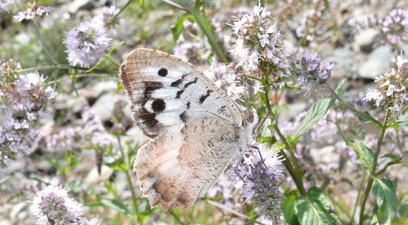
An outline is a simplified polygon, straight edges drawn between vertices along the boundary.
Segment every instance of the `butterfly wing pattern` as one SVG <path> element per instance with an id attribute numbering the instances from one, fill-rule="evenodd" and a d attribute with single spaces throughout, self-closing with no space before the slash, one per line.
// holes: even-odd
<path id="1" fill-rule="evenodd" d="M 191 65 L 172 55 L 156 50 L 139 48 L 129 53 L 121 66 L 120 73 L 122 81 L 131 101 L 131 107 L 134 114 L 135 123 L 145 134 L 153 139 L 139 149 L 134 164 L 137 180 L 143 192 L 148 198 L 151 205 L 159 204 L 165 211 L 177 206 L 184 207 L 192 204 L 212 186 L 242 145 L 246 143 L 247 131 L 242 125 L 243 121 L 242 114 L 232 100 L 228 98 L 224 92 L 216 87 L 211 81 Z"/>

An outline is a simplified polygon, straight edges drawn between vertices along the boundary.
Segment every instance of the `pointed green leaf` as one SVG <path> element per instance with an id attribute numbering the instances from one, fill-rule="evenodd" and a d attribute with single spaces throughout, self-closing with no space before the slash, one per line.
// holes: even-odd
<path id="1" fill-rule="evenodd" d="M 331 213 L 331 210 L 329 205 L 325 199 L 324 193 L 320 188 L 312 187 L 307 193 L 306 195 L 301 197 L 296 200 L 295 205 L 295 211 L 299 221 L 301 225 L 328 225 L 326 224 L 335 225 L 341 225 L 340 221 Z"/>
<path id="2" fill-rule="evenodd" d="M 295 142 L 304 134 L 315 124 L 323 117 L 334 103 L 336 99 L 336 97 L 335 96 L 331 96 L 319 100 L 310 108 L 305 117 L 297 128 L 292 140 Z M 344 85 L 344 81 L 339 84 L 335 91 L 337 95 L 341 95 L 344 91 Z"/>
<path id="3" fill-rule="evenodd" d="M 283 213 L 284 218 L 288 225 L 299 225 L 299 222 L 297 218 L 294 210 L 296 198 L 297 198 L 297 192 L 294 190 L 290 190 L 285 192 L 282 198 L 281 208 Z"/>
<path id="4" fill-rule="evenodd" d="M 385 178 L 374 178 L 373 186 L 372 190 L 375 196 L 378 208 L 377 212 L 377 216 L 379 224 L 384 225 L 391 225 L 393 220 L 397 214 L 398 204 L 395 187 L 393 182 L 389 178 L 383 177 Z"/>
<path id="5" fill-rule="evenodd" d="M 184 15 L 179 16 L 175 24 L 174 24 L 170 27 L 174 42 L 177 42 L 183 30 L 183 24 L 185 20 L 185 19 L 192 18 L 191 14 L 187 13 L 183 14 Z"/>
<path id="6" fill-rule="evenodd" d="M 127 215 L 129 214 L 129 211 L 127 207 L 119 201 L 117 200 L 113 200 L 109 201 L 107 200 L 103 200 L 101 203 L 105 206 L 117 212 L 122 214 Z"/>
<path id="7" fill-rule="evenodd" d="M 342 130 L 337 126 L 340 134 L 348 147 L 352 149 L 356 154 L 358 158 L 361 165 L 370 170 L 372 167 L 374 160 L 374 151 L 367 146 L 365 144 L 358 141 L 354 141 L 348 138 Z"/>

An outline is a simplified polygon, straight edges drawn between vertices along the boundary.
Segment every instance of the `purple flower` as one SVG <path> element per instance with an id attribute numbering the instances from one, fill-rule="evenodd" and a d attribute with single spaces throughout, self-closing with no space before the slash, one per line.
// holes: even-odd
<path id="1" fill-rule="evenodd" d="M 241 158 L 235 161 L 232 168 L 227 171 L 234 183 L 236 188 L 239 188 L 241 193 L 246 200 L 255 199 L 258 206 L 266 212 L 266 215 L 272 219 L 279 218 L 280 212 L 280 202 L 281 192 L 279 185 L 281 180 L 280 160 L 278 156 L 270 149 L 263 145 L 258 147 L 250 147 L 243 153 Z"/>
<path id="2" fill-rule="evenodd" d="M 400 43 L 402 41 L 408 41 L 408 9 L 395 9 L 391 11 L 389 15 L 385 17 L 382 23 L 382 29 L 383 31 L 386 36 L 387 41 L 391 44 L 395 45 Z"/>
<path id="3" fill-rule="evenodd" d="M 37 194 L 33 201 L 31 208 L 31 212 L 37 217 L 37 225 L 49 225 L 53 224 L 68 225 L 83 225 L 87 224 L 89 225 L 93 224 L 95 225 L 100 224 L 96 219 L 89 221 L 84 217 L 83 213 L 83 209 L 81 205 L 77 202 L 68 196 L 67 191 L 60 187 L 52 186 L 48 186 Z"/>
<path id="4" fill-rule="evenodd" d="M 37 72 L 32 72 L 15 77 L 15 75 L 9 76 L 10 80 L 0 81 L 0 152 L 0 164 L 5 165 L 8 160 L 28 150 L 33 142 L 38 138 L 38 132 L 34 128 L 44 109 L 49 101 L 54 98 L 54 93 L 53 89 L 47 86 L 45 82 L 45 78 Z"/>
<path id="5" fill-rule="evenodd" d="M 92 20 L 82 21 L 68 32 L 66 34 L 65 40 L 64 42 L 67 48 L 68 60 L 71 65 L 79 65 L 83 67 L 89 67 L 97 62 L 105 53 L 112 39 L 111 38 L 108 31 L 104 28 L 104 24 L 99 20 L 95 19 L 90 19 Z"/>
<path id="6" fill-rule="evenodd" d="M 334 63 L 323 63 L 320 57 L 315 53 L 303 52 L 299 54 L 299 58 L 292 68 L 294 74 L 301 89 L 308 90 L 313 87 L 322 83 L 326 82 L 331 75 L 331 71 L 334 67 Z"/>
<path id="7" fill-rule="evenodd" d="M 82 111 L 82 120 L 83 124 L 75 127 L 68 127 L 61 130 L 45 138 L 47 146 L 47 150 L 51 152 L 62 152 L 79 149 L 99 147 L 105 148 L 116 143 L 116 139 L 112 135 L 107 132 L 103 126 L 102 122 L 88 106 Z"/>

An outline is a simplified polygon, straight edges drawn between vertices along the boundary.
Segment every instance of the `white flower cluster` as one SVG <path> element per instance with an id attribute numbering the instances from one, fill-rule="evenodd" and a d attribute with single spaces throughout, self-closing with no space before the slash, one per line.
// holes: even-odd
<path id="1" fill-rule="evenodd" d="M 2 11 L 6 11 L 10 5 L 14 3 L 14 0 L 0 0 L 0 12 Z"/>
<path id="2" fill-rule="evenodd" d="M 211 68 L 209 70 L 205 71 L 205 75 L 214 81 L 215 85 L 220 88 L 224 90 L 231 99 L 235 100 L 239 100 L 242 96 L 242 94 L 246 91 L 245 87 L 241 85 L 238 79 L 238 75 L 236 69 L 235 69 L 233 64 L 228 65 L 215 63 L 216 64 L 212 64 Z"/>
<path id="3" fill-rule="evenodd" d="M 47 15 L 52 12 L 53 8 L 52 7 L 40 5 L 35 2 L 33 3 L 29 3 L 28 2 L 29 6 L 25 11 L 18 12 L 13 18 L 15 21 L 20 22 L 24 20 L 31 20 L 37 17 L 40 17 L 44 15 Z"/>
<path id="4" fill-rule="evenodd" d="M 377 107 L 382 107 L 391 109 L 391 111 L 398 114 L 408 107 L 408 59 L 403 58 L 402 56 L 397 56 L 397 68 L 391 70 L 391 72 L 376 77 L 375 81 L 376 85 L 376 89 L 372 89 L 368 90 L 364 99 L 367 101 L 374 101 Z"/>
<path id="5" fill-rule="evenodd" d="M 280 32 L 277 27 L 276 23 L 273 23 L 271 19 L 271 13 L 266 9 L 260 6 L 255 6 L 251 14 L 245 14 L 238 20 L 233 23 L 233 31 L 236 38 L 235 44 L 231 52 L 237 62 L 237 66 L 242 67 L 244 71 L 253 72 L 259 72 L 261 64 L 266 64 L 275 67 L 276 70 L 282 69 L 287 67 L 286 58 L 288 55 L 283 48 L 283 45 Z"/>
<path id="6" fill-rule="evenodd" d="M 15 80 L 10 81 L 0 80 L 0 164 L 4 164 L 10 159 L 15 158 L 15 156 L 28 150 L 33 141 L 37 136 L 37 132 L 35 126 L 45 107 L 50 100 L 53 99 L 55 94 L 53 89 L 46 85 L 44 77 L 37 72 L 32 72 L 18 76 Z M 3 78 L 7 78 L 3 72 Z"/>

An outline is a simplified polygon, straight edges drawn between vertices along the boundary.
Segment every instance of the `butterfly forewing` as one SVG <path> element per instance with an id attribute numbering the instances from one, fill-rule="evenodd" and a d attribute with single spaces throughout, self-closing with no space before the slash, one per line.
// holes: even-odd
<path id="1" fill-rule="evenodd" d="M 124 85 L 132 101 L 132 107 L 135 117 L 136 123 L 143 131 L 147 135 L 151 137 L 157 136 L 164 128 L 194 119 L 206 117 L 218 117 L 240 126 L 242 122 L 241 114 L 233 102 L 209 80 L 191 65 L 177 58 L 166 53 L 155 50 L 147 49 L 136 49 L 127 56 L 121 67 L 121 77 Z"/>

